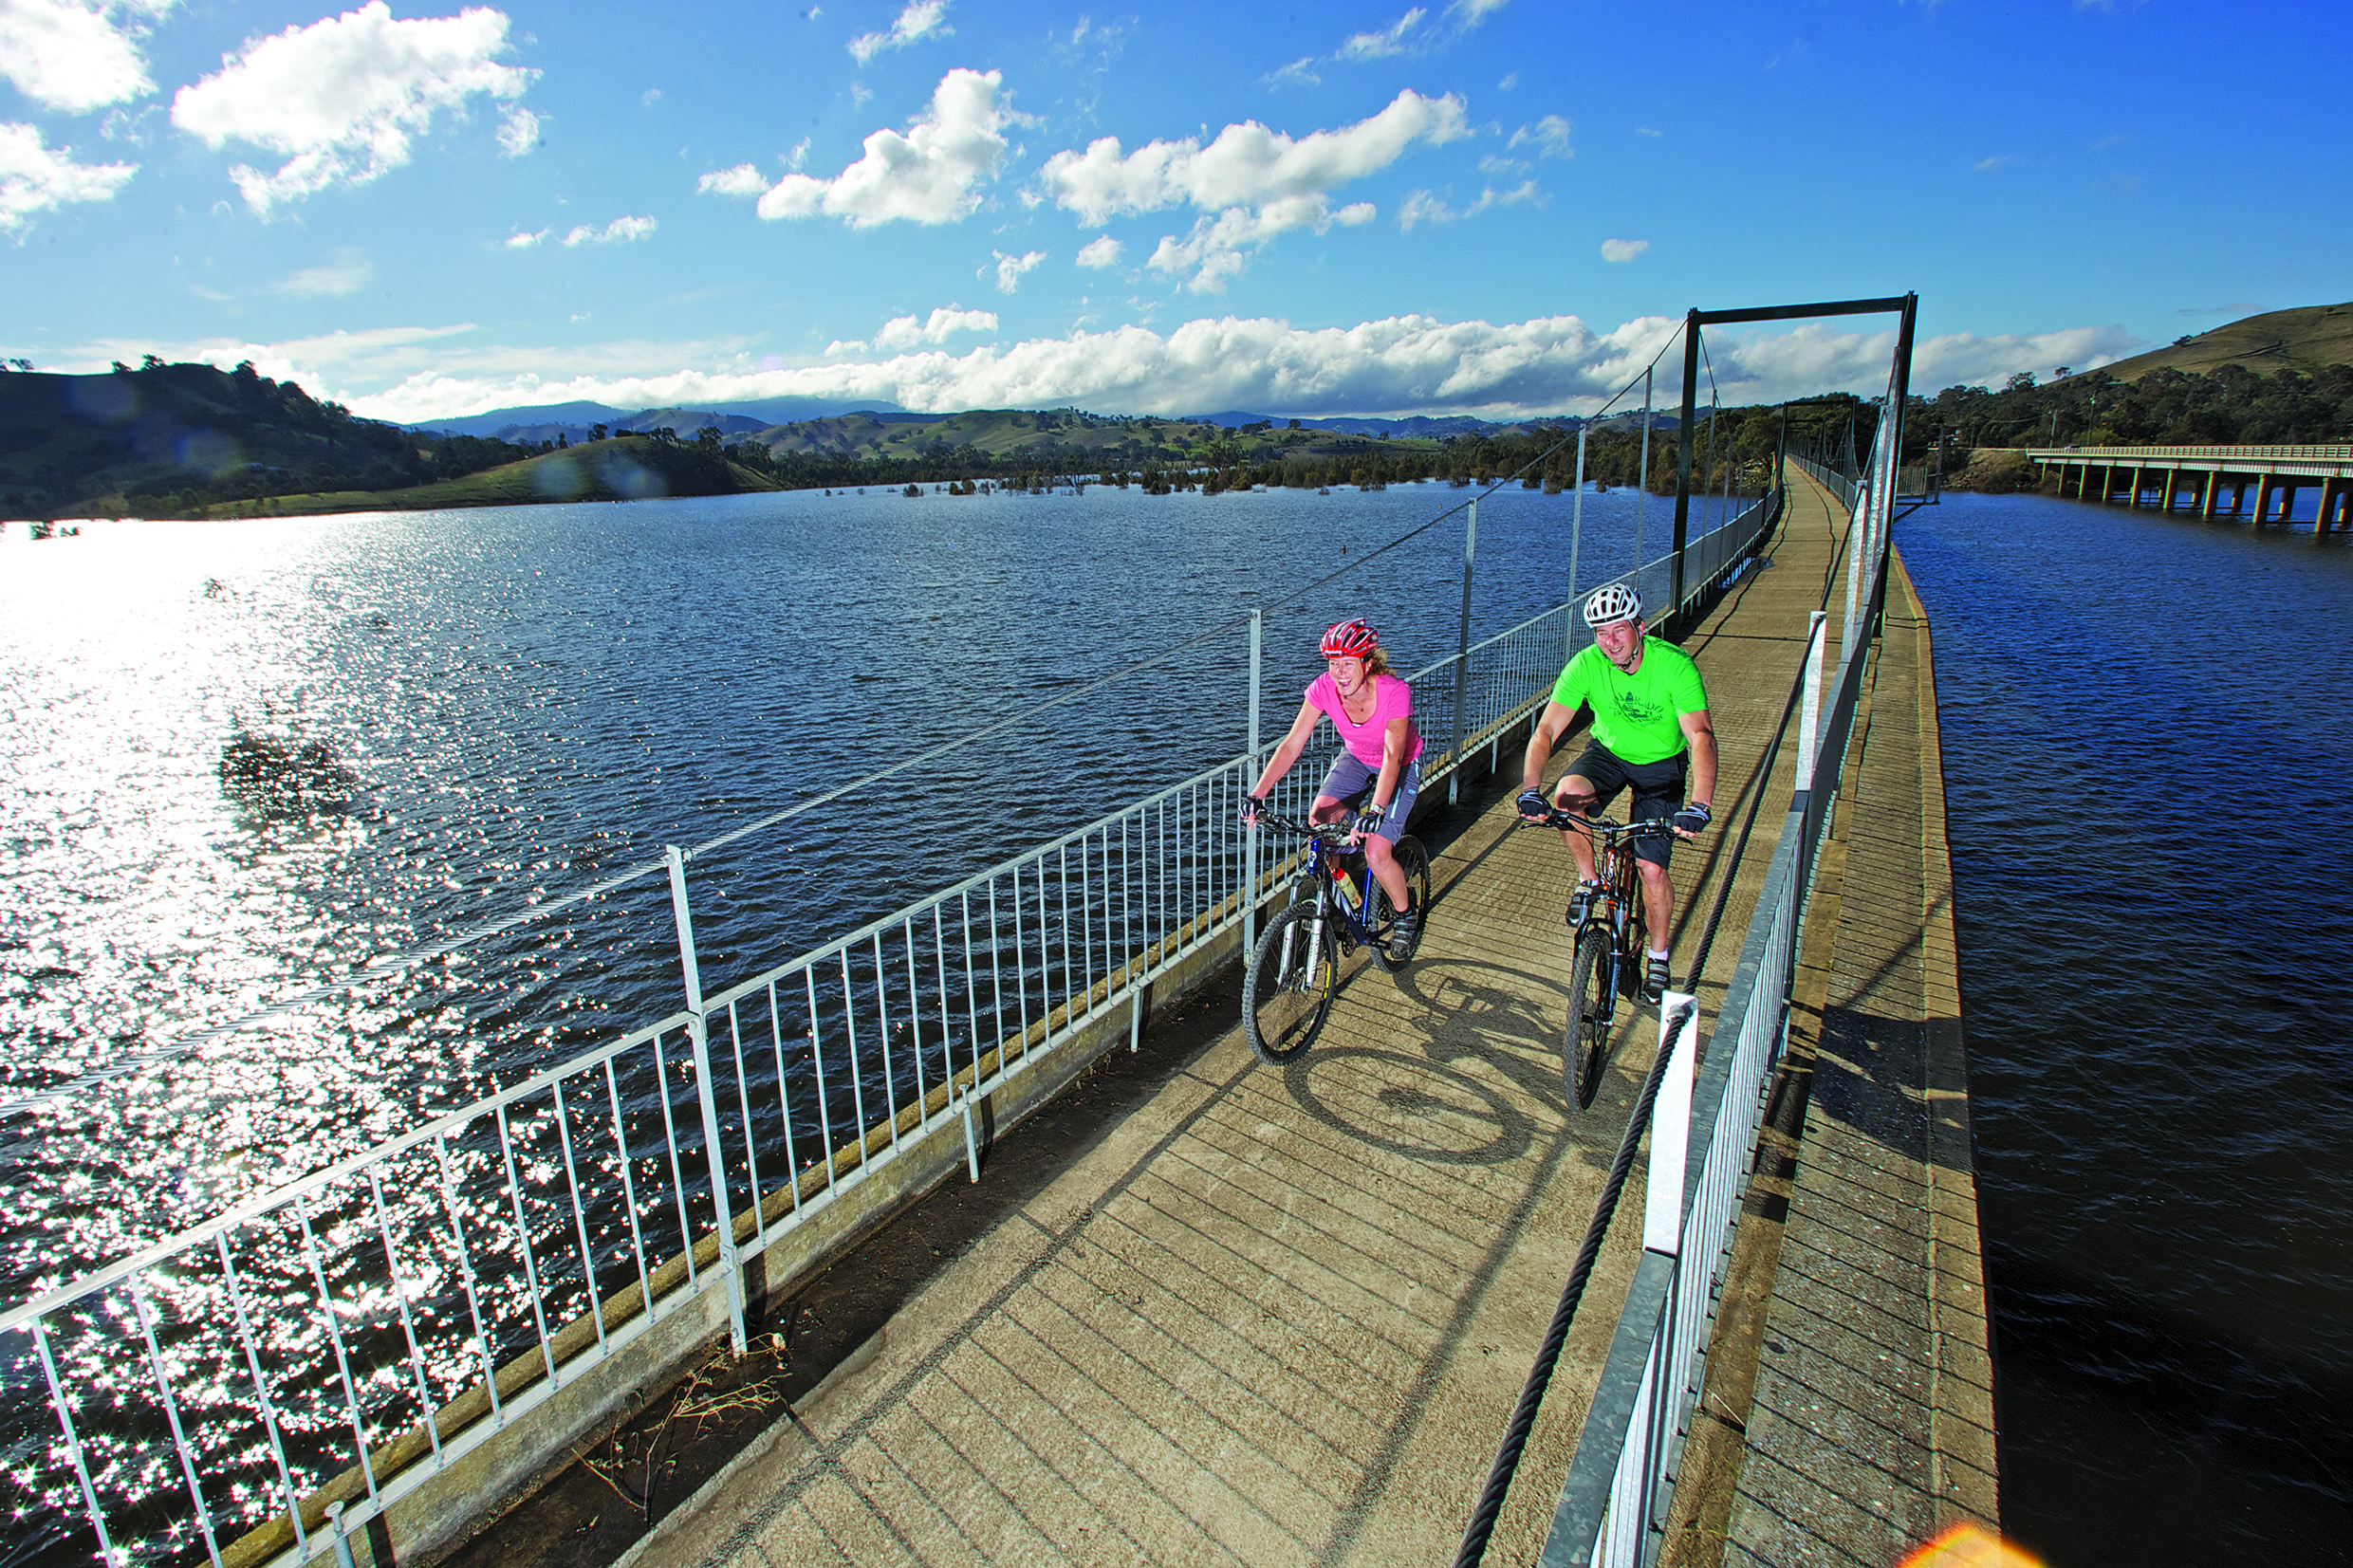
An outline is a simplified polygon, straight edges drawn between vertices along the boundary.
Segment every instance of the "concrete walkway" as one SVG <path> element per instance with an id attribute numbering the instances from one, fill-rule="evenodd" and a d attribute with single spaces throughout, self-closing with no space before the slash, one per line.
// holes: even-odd
<path id="1" fill-rule="evenodd" d="M 1450 1560 L 1554 1305 L 1658 1036 L 1655 1017 L 1621 1026 L 1609 1082 L 1587 1113 L 1567 1109 L 1560 1081 L 1566 952 L 1561 917 L 1569 864 L 1554 835 L 1511 827 L 1515 766 L 1508 783 L 1434 824 L 1436 900 L 1420 959 L 1399 977 L 1354 959 L 1323 1041 L 1288 1070 L 1258 1065 L 1233 1027 L 1011 1216 L 974 1242 L 853 1361 L 631 1555 L 643 1563 L 1096 1563 L 1380 1564 Z M 1687 641 L 1707 676 L 1723 758 L 1716 829 L 1677 854 L 1677 976 L 1683 981 L 1706 929 L 1718 932 L 1695 987 L 1706 1011 L 1719 1004 L 1789 796 L 1789 759 L 1767 755 L 1802 656 L 1808 610 L 1843 598 L 1830 510 L 1803 482 L 1767 568 L 1751 574 Z M 1542 1540 L 1639 1244 L 1639 1176 L 1569 1341 L 1488 1560 L 1528 1561 Z"/>

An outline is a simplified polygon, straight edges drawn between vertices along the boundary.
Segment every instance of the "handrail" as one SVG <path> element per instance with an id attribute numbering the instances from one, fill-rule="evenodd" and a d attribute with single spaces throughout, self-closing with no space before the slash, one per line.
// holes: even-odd
<path id="1" fill-rule="evenodd" d="M 2102 446 L 2026 447 L 2023 453 L 2031 461 L 2084 461 L 2115 456 L 2214 459 L 2243 458 L 2283 460 L 2353 461 L 2353 444 L 2292 444 L 2281 445 Z"/>

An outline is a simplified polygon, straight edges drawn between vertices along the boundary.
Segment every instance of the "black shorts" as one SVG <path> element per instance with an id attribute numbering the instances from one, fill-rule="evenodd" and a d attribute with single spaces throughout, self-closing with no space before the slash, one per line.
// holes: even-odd
<path id="1" fill-rule="evenodd" d="M 1688 751 L 1656 763 L 1641 765 L 1628 764 L 1598 743 L 1591 743 L 1566 771 L 1566 776 L 1581 777 L 1593 785 L 1596 799 L 1593 810 L 1603 814 L 1620 791 L 1630 787 L 1634 791 L 1628 821 L 1663 820 L 1682 805 L 1685 796 Z M 1662 834 L 1646 834 L 1634 839 L 1638 858 L 1663 867 L 1669 864 L 1673 838 Z"/>

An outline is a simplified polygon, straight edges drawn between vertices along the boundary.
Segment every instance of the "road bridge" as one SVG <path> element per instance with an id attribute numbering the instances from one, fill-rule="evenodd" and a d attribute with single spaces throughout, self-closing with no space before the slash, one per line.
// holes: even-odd
<path id="1" fill-rule="evenodd" d="M 2318 535 L 2353 528 L 2353 446 L 2340 445 L 2028 448 L 2026 457 L 2041 466 L 2045 486 L 2060 495 L 2106 502 L 2122 499 L 2130 506 L 2153 505 L 2167 511 L 2187 504 L 2201 517 L 2245 518 L 2261 525 L 2295 522 L 2299 491 L 2316 489 L 2320 497 L 2315 521 Z"/>

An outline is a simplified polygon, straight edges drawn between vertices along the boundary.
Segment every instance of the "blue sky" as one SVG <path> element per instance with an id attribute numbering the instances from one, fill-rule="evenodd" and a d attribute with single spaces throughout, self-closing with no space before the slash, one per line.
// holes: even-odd
<path id="1" fill-rule="evenodd" d="M 2346 6 L 1835 1 L 1645 7 L 1483 0 L 1394 4 L 985 5 L 979 0 L 818 0 L 817 5 L 371 4 L 347 12 L 271 0 L 0 0 L 0 354 L 82 372 L 145 354 L 256 364 L 376 416 L 417 420 L 581 397 L 630 407 L 806 394 L 937 409 L 1075 403 L 1103 412 L 1512 415 L 1589 410 L 1647 360 L 1684 309 L 1919 291 L 1918 389 L 2099 363 L 2254 311 L 2353 297 L 2344 178 L 2353 117 L 2330 108 L 2328 68 L 2353 42 Z M 1719 386 L 1738 402 L 1882 381 L 1882 322 L 1710 336 Z"/>

